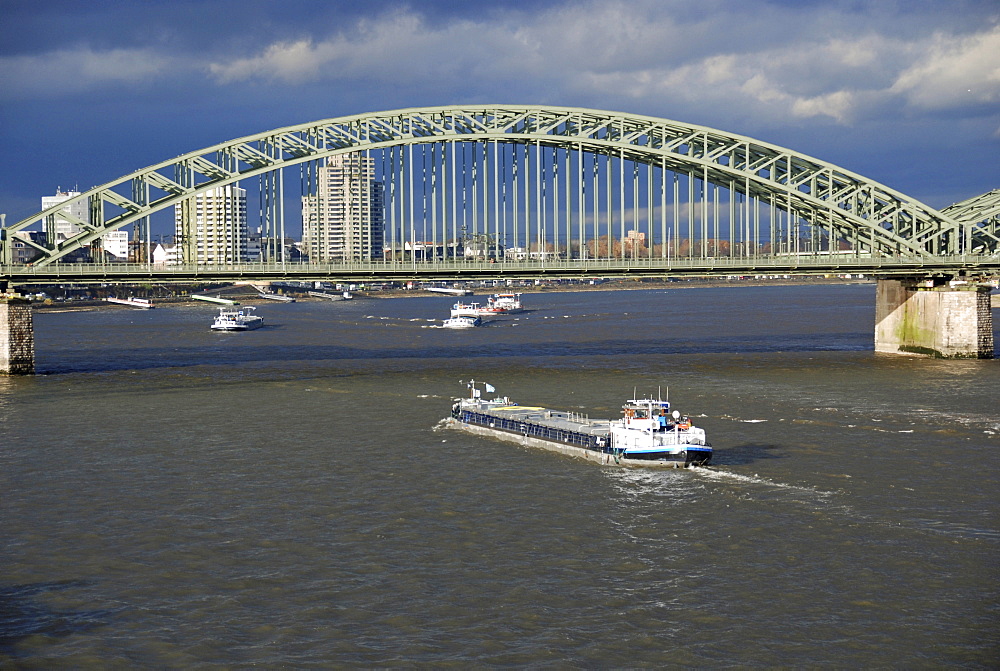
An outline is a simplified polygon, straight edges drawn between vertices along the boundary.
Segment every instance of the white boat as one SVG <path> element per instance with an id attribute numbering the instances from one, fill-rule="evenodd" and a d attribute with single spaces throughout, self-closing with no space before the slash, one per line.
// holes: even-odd
<path id="1" fill-rule="evenodd" d="M 451 308 L 450 317 L 457 317 L 467 316 L 471 317 L 477 317 L 481 315 L 481 303 L 467 303 L 457 302 Z"/>
<path id="2" fill-rule="evenodd" d="M 471 328 L 477 327 L 481 325 L 482 321 L 478 316 L 464 315 L 454 316 L 444 321 L 442 325 L 443 328 L 450 328 L 454 329 Z"/>
<path id="3" fill-rule="evenodd" d="M 522 308 L 520 300 L 521 294 L 495 294 L 489 297 L 485 306 L 477 302 L 470 303 L 456 302 L 451 309 L 451 316 L 493 316 L 521 312 Z"/>
<path id="4" fill-rule="evenodd" d="M 333 294 L 315 291 L 307 292 L 309 296 L 328 299 L 332 301 L 351 300 L 354 298 L 349 291 L 344 291 L 340 294 Z"/>
<path id="5" fill-rule="evenodd" d="M 521 406 L 506 397 L 496 397 L 487 401 L 483 392 L 495 393 L 495 388 L 487 383 L 482 391 L 473 380 L 467 384 L 471 391 L 470 397 L 455 400 L 448 426 L 583 458 L 603 464 L 644 467 L 682 467 L 708 464 L 712 457 L 712 447 L 707 443 L 705 431 L 693 425 L 689 418 L 671 410 L 668 401 L 649 398 L 630 398 L 622 407 L 622 419 L 592 419 L 579 413 L 532 406 Z"/>
<path id="6" fill-rule="evenodd" d="M 252 313 L 256 309 L 252 307 L 245 307 L 238 310 L 224 308 L 220 309 L 220 313 L 211 326 L 211 330 L 228 331 L 240 331 L 253 330 L 259 328 L 263 325 L 263 318 Z"/>
<path id="7" fill-rule="evenodd" d="M 426 291 L 461 296 L 471 295 L 473 292 L 467 289 L 457 289 L 437 287 L 426 287 Z"/>
<path id="8" fill-rule="evenodd" d="M 263 292 L 259 292 L 259 297 L 265 299 L 274 300 L 284 302 L 295 302 L 295 298 L 292 297 L 274 293 Z"/>
<path id="9" fill-rule="evenodd" d="M 237 301 L 222 298 L 218 296 L 212 296 L 200 294 L 193 294 L 189 297 L 194 300 L 209 302 L 213 303 L 233 306 L 234 305 L 240 305 Z"/>
<path id="10" fill-rule="evenodd" d="M 706 440 L 705 430 L 693 425 L 689 418 L 675 410 L 671 412 L 669 402 L 647 397 L 630 399 L 622 407 L 622 419 L 610 421 L 610 437 L 613 448 L 624 458 L 632 460 L 661 460 L 705 464 L 710 460 L 712 451 Z"/>
<path id="11" fill-rule="evenodd" d="M 500 293 L 492 295 L 488 299 L 487 306 L 481 309 L 479 314 L 484 315 L 494 315 L 516 313 L 523 311 L 520 293 Z"/>
<path id="12" fill-rule="evenodd" d="M 150 299 L 131 297 L 125 299 L 113 297 L 109 297 L 105 299 L 105 301 L 111 303 L 123 305 L 144 309 L 152 309 L 155 307 Z"/>

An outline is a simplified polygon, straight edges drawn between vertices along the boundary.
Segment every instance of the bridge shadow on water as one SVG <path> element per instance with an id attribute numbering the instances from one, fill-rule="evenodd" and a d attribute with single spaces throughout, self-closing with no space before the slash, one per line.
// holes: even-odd
<path id="1" fill-rule="evenodd" d="M 636 357 L 662 356 L 666 357 L 720 354 L 750 354 L 796 352 L 855 352 L 871 350 L 868 333 L 841 334 L 770 336 L 761 339 L 719 338 L 702 342 L 678 339 L 637 340 L 631 339 L 614 339 L 585 342 L 573 341 L 476 343 L 460 345 L 445 343 L 435 345 L 377 346 L 303 345 L 253 344 L 228 342 L 194 347 L 141 347 L 120 351 L 110 358 L 106 351 L 90 352 L 85 348 L 50 350 L 39 348 L 36 352 L 36 373 L 48 375 L 88 372 L 105 372 L 201 366 L 223 366 L 256 365 L 268 363 L 400 360 L 445 360 L 511 358 L 549 358 L 556 359 L 617 356 Z M 274 331 L 282 330 L 276 325 Z"/>
<path id="2" fill-rule="evenodd" d="M 53 609 L 45 603 L 44 595 L 57 590 L 69 590 L 86 587 L 87 582 L 76 580 L 67 580 L 0 587 L 0 654 L 18 658 L 17 644 L 33 636 L 66 637 L 107 625 L 116 611 L 107 609 L 91 610 L 61 610 Z"/>

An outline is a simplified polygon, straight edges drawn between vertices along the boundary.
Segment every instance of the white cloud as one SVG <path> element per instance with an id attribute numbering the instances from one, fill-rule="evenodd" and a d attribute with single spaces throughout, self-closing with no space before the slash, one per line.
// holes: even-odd
<path id="1" fill-rule="evenodd" d="M 480 56 L 465 52 L 464 47 L 477 33 L 476 25 L 466 22 L 455 22 L 436 28 L 428 27 L 420 15 L 398 11 L 373 20 L 364 20 L 353 26 L 352 30 L 318 41 L 306 38 L 271 45 L 255 56 L 211 63 L 207 69 L 218 82 L 227 83 L 259 80 L 292 84 L 362 78 L 373 82 L 412 81 L 416 78 L 428 78 L 475 65 Z"/>
<path id="2" fill-rule="evenodd" d="M 0 81 L 4 82 L 0 96 L 6 99 L 39 98 L 54 98 L 78 93 L 102 86 L 117 84 L 133 84 L 152 80 L 170 69 L 173 59 L 149 50 L 119 49 L 95 51 L 83 47 L 69 50 L 60 50 L 32 56 L 16 56 L 0 58 Z"/>
<path id="3" fill-rule="evenodd" d="M 194 84 L 316 86 L 318 91 L 335 91 L 338 84 L 356 87 L 375 100 L 386 90 L 398 90 L 402 99 L 442 96 L 442 103 L 473 98 L 517 102 L 558 102 L 623 109 L 669 109 L 708 110 L 770 123 L 823 119 L 842 124 L 854 123 L 893 108 L 915 114 L 945 110 L 961 115 L 966 110 L 1000 101 L 1000 24 L 983 21 L 979 32 L 936 32 L 915 30 L 911 12 L 904 32 L 896 15 L 844 16 L 843 10 L 752 2 L 738 5 L 707 0 L 707 8 L 695 12 L 687 3 L 664 0 L 570 1 L 550 9 L 488 13 L 479 18 L 430 21 L 413 9 L 398 9 L 325 32 L 318 27 L 304 27 L 298 38 L 278 40 L 251 53 L 225 54 L 221 45 L 213 55 L 170 55 L 151 49 L 97 51 L 83 48 L 0 59 L 0 80 L 5 82 L 3 98 L 50 97 L 119 84 L 132 86 L 172 76 Z M 927 24 L 944 25 L 929 12 Z"/>
<path id="4" fill-rule="evenodd" d="M 222 83 L 228 83 L 256 78 L 297 82 L 313 79 L 318 75 L 324 59 L 319 54 L 315 45 L 308 39 L 302 39 L 297 41 L 272 44 L 260 55 L 248 58 L 240 58 L 227 63 L 211 63 L 208 70 Z"/>
<path id="5" fill-rule="evenodd" d="M 826 94 L 809 98 L 798 98 L 791 101 L 791 112 L 794 117 L 805 118 L 827 116 L 841 123 L 845 123 L 851 120 L 856 106 L 855 103 L 857 96 L 855 92 L 843 90 L 839 90 Z"/>
<path id="6" fill-rule="evenodd" d="M 912 106 L 931 110 L 948 108 L 971 104 L 990 104 L 1000 102 L 1000 26 L 995 26 L 990 30 L 969 36 L 959 37 L 936 34 L 928 41 L 922 57 L 901 73 L 891 89 L 893 93 L 901 94 Z"/>
<path id="7" fill-rule="evenodd" d="M 588 71 L 582 75 L 585 89 L 646 101 L 682 101 L 699 107 L 729 106 L 735 110 L 747 110 L 758 118 L 791 119 L 825 118 L 847 125 L 890 107 L 919 114 L 921 110 L 960 110 L 1000 100 L 1000 27 L 992 27 L 981 33 L 963 36 L 936 34 L 910 40 L 872 33 L 851 38 L 839 37 L 803 41 L 793 39 L 779 46 L 763 45 L 740 52 L 710 54 L 679 65 L 668 62 L 638 69 L 609 72 Z"/>

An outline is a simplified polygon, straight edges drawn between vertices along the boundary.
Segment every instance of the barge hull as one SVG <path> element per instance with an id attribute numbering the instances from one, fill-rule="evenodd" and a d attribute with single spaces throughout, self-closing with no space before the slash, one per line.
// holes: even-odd
<path id="1" fill-rule="evenodd" d="M 496 438 L 525 446 L 540 448 L 566 455 L 598 463 L 603 465 L 620 466 L 671 468 L 682 468 L 687 465 L 684 459 L 670 461 L 646 459 L 631 459 L 609 453 L 600 452 L 595 450 L 550 441 L 492 428 L 462 422 L 454 418 L 449 418 L 447 424 L 449 428 L 461 429 L 475 434 Z"/>

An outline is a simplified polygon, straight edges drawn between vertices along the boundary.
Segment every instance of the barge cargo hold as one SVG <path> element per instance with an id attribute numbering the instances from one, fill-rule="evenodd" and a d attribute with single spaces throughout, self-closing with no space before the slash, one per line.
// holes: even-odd
<path id="1" fill-rule="evenodd" d="M 705 432 L 675 411 L 669 412 L 669 402 L 650 398 L 631 398 L 622 406 L 622 418 L 618 420 L 603 419 L 595 420 L 577 413 L 515 404 L 506 397 L 497 397 L 487 401 L 475 382 L 469 382 L 470 398 L 456 399 L 452 409 L 449 426 L 591 460 L 599 463 L 629 466 L 678 468 L 694 465 L 706 465 L 711 461 L 712 449 L 706 440 Z M 496 390 L 488 383 L 484 389 L 488 393 Z"/>

